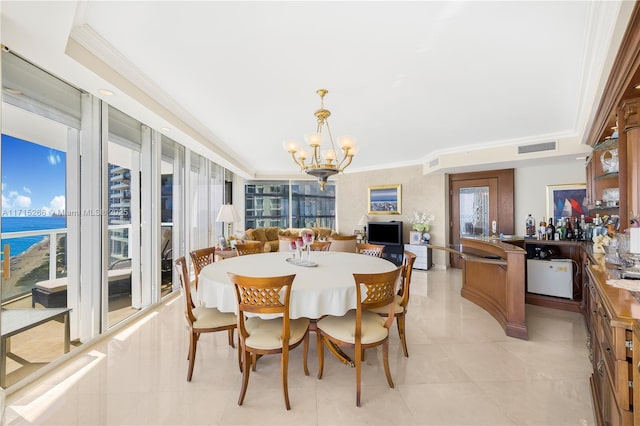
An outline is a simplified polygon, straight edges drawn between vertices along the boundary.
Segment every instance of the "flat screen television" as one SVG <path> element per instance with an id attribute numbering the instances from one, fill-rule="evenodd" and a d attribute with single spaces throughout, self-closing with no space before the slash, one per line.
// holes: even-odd
<path id="1" fill-rule="evenodd" d="M 368 242 L 374 244 L 403 245 L 402 230 L 402 221 L 393 221 L 391 222 L 368 222 Z"/>

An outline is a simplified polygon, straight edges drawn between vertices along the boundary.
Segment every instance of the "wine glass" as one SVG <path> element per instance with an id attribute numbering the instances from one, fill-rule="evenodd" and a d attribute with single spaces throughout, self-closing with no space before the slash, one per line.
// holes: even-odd
<path id="1" fill-rule="evenodd" d="M 301 233 L 304 244 L 306 248 L 307 254 L 307 262 L 310 263 L 310 254 L 311 250 L 310 245 L 314 242 L 315 236 L 312 230 L 302 230 Z"/>
<path id="2" fill-rule="evenodd" d="M 289 248 L 292 253 L 292 258 L 295 263 L 296 258 L 296 254 L 298 250 L 298 248 L 295 240 L 291 240 L 289 243 Z"/>
<path id="3" fill-rule="evenodd" d="M 299 262 L 301 262 L 303 261 L 302 256 L 302 250 L 304 247 L 304 243 L 302 237 L 298 237 L 295 241 L 295 244 L 298 255 Z"/>

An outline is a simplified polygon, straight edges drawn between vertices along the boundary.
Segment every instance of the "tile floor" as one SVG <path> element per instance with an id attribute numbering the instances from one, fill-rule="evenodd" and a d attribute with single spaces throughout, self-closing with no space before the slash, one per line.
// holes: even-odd
<path id="1" fill-rule="evenodd" d="M 459 270 L 414 271 L 408 323 L 409 358 L 403 357 L 395 327 L 391 336 L 390 362 L 395 389 L 388 388 L 380 360 L 380 350 L 367 352 L 363 374 L 362 407 L 355 407 L 355 371 L 330 356 L 325 357 L 324 378 L 318 381 L 315 338 L 312 334 L 310 353 L 310 377 L 303 376 L 300 346 L 292 352 L 289 373 L 291 411 L 285 411 L 279 379 L 279 358 L 271 355 L 260 360 L 257 372 L 252 372 L 244 405 L 236 405 L 242 378 L 237 368 L 236 351 L 228 346 L 226 333 L 203 335 L 200 340 L 193 381 L 186 381 L 188 335 L 183 322 L 182 299 L 174 299 L 109 339 L 87 349 L 55 372 L 8 397 L 4 420 L 6 425 L 406 425 L 594 425 L 593 412 L 588 378 L 591 372 L 586 345 L 586 333 L 582 315 L 527 305 L 528 341 L 509 338 L 490 315 L 459 295 L 461 278 Z"/>

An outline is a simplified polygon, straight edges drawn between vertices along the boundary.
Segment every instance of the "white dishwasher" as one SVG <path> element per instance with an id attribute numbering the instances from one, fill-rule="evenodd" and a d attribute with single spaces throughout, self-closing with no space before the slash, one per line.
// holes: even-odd
<path id="1" fill-rule="evenodd" d="M 573 299 L 573 267 L 571 259 L 553 259 L 549 260 L 527 259 L 527 291 L 531 293 Z"/>

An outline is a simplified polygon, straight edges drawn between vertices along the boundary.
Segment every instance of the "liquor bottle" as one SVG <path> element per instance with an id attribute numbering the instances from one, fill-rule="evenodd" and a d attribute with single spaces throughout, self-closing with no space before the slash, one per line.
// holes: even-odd
<path id="1" fill-rule="evenodd" d="M 574 217 L 570 217 L 567 226 L 567 239 L 570 240 L 575 240 L 576 238 L 576 230 L 577 218 Z"/>
<path id="2" fill-rule="evenodd" d="M 583 241 L 589 239 L 587 236 L 587 232 L 588 226 L 585 220 L 585 217 L 583 213 L 580 218 L 580 222 L 579 227 L 580 231 L 579 232 L 579 239 Z"/>
<path id="3" fill-rule="evenodd" d="M 556 230 L 554 225 L 553 224 L 553 218 L 549 218 L 549 222 L 546 228 L 546 239 L 549 240 L 554 240 L 555 238 Z"/>
<path id="4" fill-rule="evenodd" d="M 531 238 L 536 236 L 535 224 L 535 220 L 530 213 L 527 217 L 526 220 L 526 229 L 525 236 Z"/>
<path id="5" fill-rule="evenodd" d="M 558 239 L 561 240 L 565 240 L 566 238 L 566 233 L 565 218 L 560 217 L 557 221 L 557 227 Z"/>
<path id="6" fill-rule="evenodd" d="M 539 222 L 538 235 L 538 239 L 541 240 L 546 240 L 546 228 L 547 224 L 545 220 L 545 219 L 544 215 L 543 217 L 540 223 Z"/>

